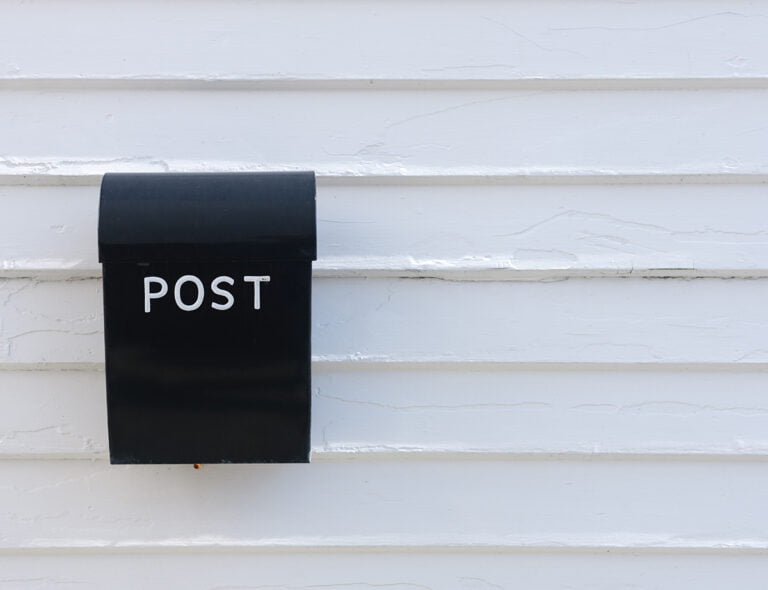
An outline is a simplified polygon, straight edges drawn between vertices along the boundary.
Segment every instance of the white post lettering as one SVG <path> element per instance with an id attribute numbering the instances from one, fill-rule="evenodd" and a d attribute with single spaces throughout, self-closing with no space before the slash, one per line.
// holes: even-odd
<path id="1" fill-rule="evenodd" d="M 200 279 L 193 275 L 185 275 L 180 278 L 177 281 L 174 288 L 174 295 L 177 306 L 182 310 L 187 311 L 197 310 L 202 304 L 204 299 L 204 287 Z M 197 297 L 194 303 L 190 305 L 184 303 L 181 298 L 181 287 L 188 282 L 193 283 L 197 289 Z"/>
<path id="2" fill-rule="evenodd" d="M 220 276 L 213 280 L 211 287 L 215 295 L 223 296 L 226 300 L 226 303 L 222 303 L 212 302 L 212 308 L 218 310 L 228 310 L 234 305 L 234 298 L 230 292 L 219 287 L 219 284 L 226 283 L 230 285 L 230 286 L 234 284 L 234 279 L 228 276 Z"/>
<path id="3" fill-rule="evenodd" d="M 260 284 L 263 282 L 270 282 L 270 276 L 244 276 L 243 278 L 245 282 L 249 282 L 254 283 L 254 309 L 260 309 Z"/>
<path id="4" fill-rule="evenodd" d="M 151 309 L 151 299 L 158 299 L 164 296 L 168 293 L 168 286 L 166 281 L 160 277 L 152 276 L 144 277 L 144 309 L 145 313 L 150 313 Z M 153 283 L 160 285 L 160 291 L 151 292 L 150 285 Z"/>

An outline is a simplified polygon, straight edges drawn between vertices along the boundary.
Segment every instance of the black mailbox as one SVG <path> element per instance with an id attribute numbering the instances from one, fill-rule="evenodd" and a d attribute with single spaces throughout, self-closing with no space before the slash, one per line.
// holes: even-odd
<path id="1" fill-rule="evenodd" d="M 282 173 L 172 174 L 105 174 L 102 184 L 99 218 L 99 256 L 103 269 L 107 397 L 110 458 L 112 463 L 214 463 L 309 462 L 310 433 L 310 337 L 311 265 L 316 256 L 315 179 L 313 172 Z"/>

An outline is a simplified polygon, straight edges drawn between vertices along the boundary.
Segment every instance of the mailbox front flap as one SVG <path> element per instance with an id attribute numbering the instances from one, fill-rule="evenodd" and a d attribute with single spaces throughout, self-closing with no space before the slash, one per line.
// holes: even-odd
<path id="1" fill-rule="evenodd" d="M 165 261 L 316 259 L 315 177 L 313 172 L 255 172 L 251 173 L 178 173 L 106 174 L 102 180 L 99 219 L 99 261 L 109 263 Z"/>

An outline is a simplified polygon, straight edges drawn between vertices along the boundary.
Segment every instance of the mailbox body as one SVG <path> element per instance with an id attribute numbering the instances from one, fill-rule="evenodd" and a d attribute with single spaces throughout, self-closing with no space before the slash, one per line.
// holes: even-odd
<path id="1" fill-rule="evenodd" d="M 110 457 L 112 463 L 225 463 L 308 462 L 309 456 L 311 403 L 310 362 L 311 261 L 315 258 L 315 186 L 313 173 L 248 173 L 240 174 L 107 174 L 102 184 L 99 230 L 100 259 L 103 263 L 107 398 Z"/>

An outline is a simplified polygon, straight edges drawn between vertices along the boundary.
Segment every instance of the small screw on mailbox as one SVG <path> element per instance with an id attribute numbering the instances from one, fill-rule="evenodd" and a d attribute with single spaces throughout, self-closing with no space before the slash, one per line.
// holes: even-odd
<path id="1" fill-rule="evenodd" d="M 103 265 L 107 398 L 110 457 L 112 463 L 250 463 L 309 462 L 310 433 L 310 343 L 311 265 L 316 256 L 315 179 L 313 172 L 278 173 L 172 174 L 105 174 L 102 184 L 99 217 L 99 257 Z"/>

